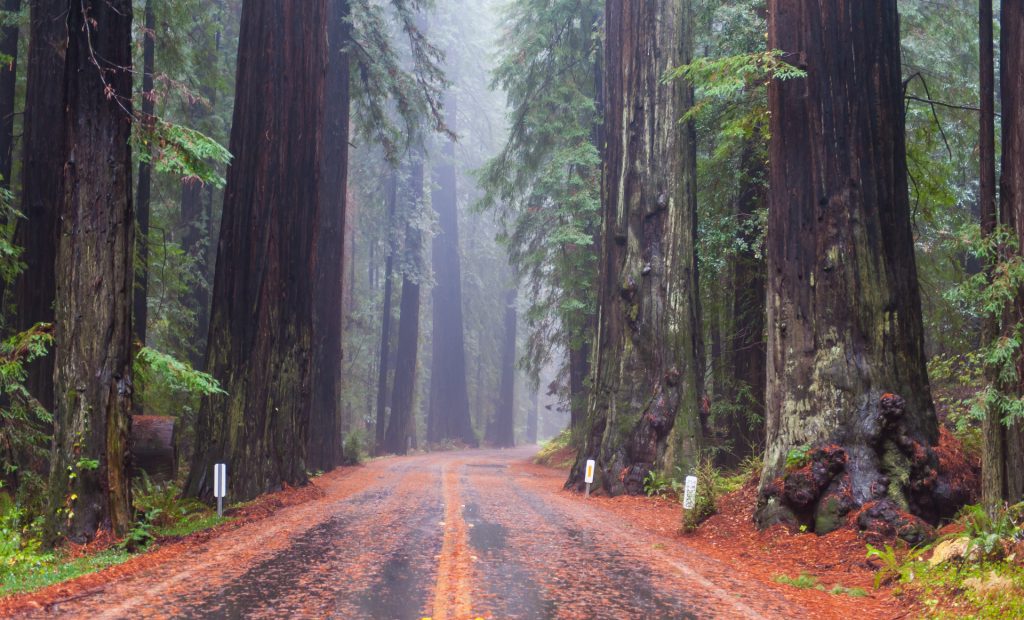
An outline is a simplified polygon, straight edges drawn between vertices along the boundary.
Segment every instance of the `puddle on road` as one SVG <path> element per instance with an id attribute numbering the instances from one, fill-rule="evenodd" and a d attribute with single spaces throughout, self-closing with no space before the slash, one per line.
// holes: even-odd
<path id="1" fill-rule="evenodd" d="M 487 522 L 481 518 L 479 507 L 475 504 L 467 503 L 463 511 L 464 518 L 469 526 L 470 543 L 481 555 L 493 555 L 507 547 L 507 528 L 501 524 Z"/>

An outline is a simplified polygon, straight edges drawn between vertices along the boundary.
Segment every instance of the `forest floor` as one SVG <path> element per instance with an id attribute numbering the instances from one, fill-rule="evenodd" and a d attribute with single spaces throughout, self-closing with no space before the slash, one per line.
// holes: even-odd
<path id="1" fill-rule="evenodd" d="M 30 593 L 0 599 L 0 617 L 154 617 L 537 618 L 898 618 L 912 611 L 888 591 L 871 589 L 873 569 L 866 561 L 863 542 L 850 532 L 819 537 L 776 530 L 757 532 L 749 522 L 750 488 L 723 498 L 720 512 L 694 534 L 679 533 L 680 514 L 677 502 L 653 498 L 589 498 L 561 490 L 566 471 L 529 463 L 534 448 L 436 453 L 381 459 L 321 476 L 308 488 L 271 495 L 243 509 L 250 512 L 229 524 L 170 543 L 101 572 Z M 779 583 L 780 577 L 797 578 L 803 572 L 830 590 L 837 585 L 855 594 L 836 594 Z"/>

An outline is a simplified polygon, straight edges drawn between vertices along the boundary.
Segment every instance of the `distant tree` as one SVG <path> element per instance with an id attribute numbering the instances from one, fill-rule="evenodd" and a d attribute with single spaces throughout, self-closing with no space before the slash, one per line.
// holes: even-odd
<path id="1" fill-rule="evenodd" d="M 607 2 L 605 16 L 605 149 L 602 194 L 603 216 L 598 328 L 592 390 L 583 444 L 567 484 L 581 486 L 585 460 L 596 457 L 600 483 L 609 493 L 642 493 L 644 477 L 652 470 L 672 470 L 675 465 L 688 466 L 696 462 L 702 436 L 700 408 L 703 380 L 703 357 L 695 241 L 696 225 L 696 145 L 693 122 L 679 122 L 692 103 L 692 87 L 683 81 L 664 82 L 666 70 L 689 62 L 692 18 L 689 1 L 659 0 L 655 2 Z"/>
<path id="2" fill-rule="evenodd" d="M 138 263 L 136 267 L 133 291 L 133 318 L 134 336 L 144 345 L 146 344 L 148 311 L 148 292 L 149 246 L 148 242 L 150 225 L 152 188 L 152 163 L 144 158 L 139 164 L 135 207 L 137 232 L 135 253 Z M 156 21 L 152 0 L 146 0 L 144 8 L 143 59 L 141 110 L 141 119 L 143 123 L 154 123 L 155 103 L 154 85 Z"/>
<path id="3" fill-rule="evenodd" d="M 0 29 L 0 89 L 0 171 L 2 187 L 9 188 L 11 184 L 12 167 L 14 156 L 14 134 L 15 104 L 17 80 L 18 46 L 19 28 L 15 25 L 8 25 Z M 21 11 L 21 0 L 5 0 L 2 7 L 8 19 L 13 19 Z"/>
<path id="4" fill-rule="evenodd" d="M 64 536 L 76 542 L 91 541 L 99 528 L 110 527 L 116 536 L 124 534 L 132 519 L 128 476 L 132 340 L 131 319 L 134 227 L 132 199 L 130 134 L 132 129 L 132 4 L 130 0 L 70 0 L 61 14 L 68 20 L 63 85 L 64 134 L 61 139 L 65 152 L 59 205 L 61 230 L 57 259 L 54 440 L 51 454 L 48 521 L 50 537 Z"/>
<path id="5" fill-rule="evenodd" d="M 516 305 L 519 292 L 515 289 L 509 289 L 505 296 L 504 340 L 502 356 L 498 401 L 495 412 L 487 433 L 489 441 L 496 447 L 513 447 L 515 443 L 515 393 L 516 371 L 516 348 L 518 315 Z"/>

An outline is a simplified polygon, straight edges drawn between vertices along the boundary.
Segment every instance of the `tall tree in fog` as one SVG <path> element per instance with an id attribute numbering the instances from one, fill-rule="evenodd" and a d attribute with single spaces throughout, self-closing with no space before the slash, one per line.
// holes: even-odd
<path id="1" fill-rule="evenodd" d="M 137 267 L 133 295 L 133 321 L 134 335 L 144 346 L 146 342 L 148 313 L 148 240 L 150 225 L 152 185 L 152 164 L 148 161 L 140 161 L 138 171 L 136 208 L 136 257 L 139 263 Z M 152 0 L 146 0 L 144 11 L 143 55 L 141 123 L 150 123 L 154 122 L 155 100 L 154 86 L 156 22 Z"/>
<path id="2" fill-rule="evenodd" d="M 1015 232 L 1019 247 L 1024 247 L 1024 44 L 1024 0 L 1002 0 L 1001 7 L 1000 88 L 1002 99 L 1002 169 L 1000 183 L 1000 224 Z M 1003 418 L 1010 413 L 1001 407 L 992 407 L 985 422 L 985 438 L 984 499 L 991 505 L 1000 505 L 1004 502 L 1016 503 L 1024 499 L 1024 424 L 1019 417 L 1007 423 Z M 1024 318 L 1024 295 L 1018 291 L 1013 307 L 1007 309 L 1001 336 L 1011 339 L 1015 338 L 1019 324 Z M 1008 393 L 1024 396 L 1024 351 L 1017 351 L 1016 380 L 1013 385 L 1001 385 Z M 983 181 L 988 173 L 994 176 L 994 157 L 985 144 L 981 155 L 993 158 L 982 171 Z M 983 85 L 983 112 L 990 112 L 991 105 L 984 100 L 987 90 Z M 985 10 L 981 14 L 983 48 L 985 44 Z M 988 3 L 988 34 L 991 38 L 991 5 Z M 986 125 L 982 131 L 990 131 Z M 992 198 L 990 192 L 984 197 Z"/>
<path id="3" fill-rule="evenodd" d="M 769 1 L 769 48 L 784 50 L 786 58 L 808 72 L 805 79 L 772 82 L 768 90 L 771 117 L 769 223 L 767 443 L 758 517 L 761 524 L 799 520 L 822 532 L 836 527 L 846 512 L 873 499 L 897 498 L 915 512 L 926 512 L 924 486 L 915 477 L 927 474 L 927 450 L 937 439 L 938 430 L 925 367 L 922 320 L 908 197 L 898 15 L 895 2 Z M 845 467 L 821 493 L 822 501 L 804 506 L 805 497 L 779 496 L 775 480 L 783 474 L 792 448 L 837 445 L 845 451 Z"/>
<path id="4" fill-rule="evenodd" d="M 504 330 L 498 398 L 494 416 L 490 422 L 487 431 L 487 440 L 496 447 L 511 447 L 515 445 L 515 410 L 516 352 L 518 315 L 516 306 L 518 294 L 517 289 L 509 289 L 505 295 L 505 307 Z"/>
<path id="5" fill-rule="evenodd" d="M 16 225 L 14 244 L 24 250 L 21 256 L 26 268 L 14 285 L 15 315 L 12 328 L 21 332 L 38 322 L 53 322 L 54 316 L 53 305 L 56 287 L 55 268 L 59 235 L 59 208 L 62 200 L 60 181 L 65 160 L 64 141 L 64 67 L 68 33 L 66 16 L 68 0 L 35 0 L 30 5 L 30 16 L 26 99 L 23 120 L 23 145 L 21 211 L 24 216 Z M 53 373 L 53 356 L 46 356 L 28 367 L 27 389 L 47 410 L 52 411 L 54 402 Z"/>
<path id="6" fill-rule="evenodd" d="M 696 222 L 696 146 L 693 123 L 679 121 L 692 102 L 692 88 L 683 81 L 663 82 L 666 70 L 690 62 L 691 12 L 688 0 L 633 1 L 607 2 L 604 76 L 606 145 L 602 191 L 603 227 L 598 303 L 600 307 L 592 390 L 584 441 L 568 484 L 582 484 L 584 460 L 596 457 L 601 483 L 610 493 L 641 493 L 647 472 L 695 462 L 702 434 L 699 406 L 704 376 L 695 242 Z"/>
<path id="7" fill-rule="evenodd" d="M 402 272 L 403 278 L 399 312 L 398 339 L 391 402 L 391 413 L 389 417 L 383 447 L 385 452 L 393 454 L 404 454 L 416 443 L 415 400 L 418 362 L 421 282 L 424 276 L 422 237 L 419 212 L 422 208 L 424 179 L 424 164 L 422 152 L 412 152 L 409 176 L 404 191 L 403 211 L 406 224 Z"/>
<path id="8" fill-rule="evenodd" d="M 375 440 L 374 447 L 375 453 L 381 453 L 384 449 L 385 432 L 387 427 L 387 416 L 388 398 L 390 394 L 388 381 L 391 358 L 393 277 L 394 263 L 394 249 L 391 242 L 392 230 L 394 225 L 397 199 L 397 172 L 392 170 L 386 185 L 387 218 L 385 225 L 386 230 L 384 284 L 381 317 L 381 330 L 380 334 L 376 403 Z"/>
<path id="9" fill-rule="evenodd" d="M 186 492 L 207 497 L 212 493 L 212 465 L 225 461 L 232 476 L 232 497 L 242 501 L 282 485 L 305 482 L 314 339 L 315 247 L 321 225 L 322 186 L 318 181 L 323 155 L 325 77 L 328 65 L 327 0 L 285 0 L 281 2 L 245 2 L 242 11 L 235 100 L 230 149 L 234 158 L 228 170 L 213 295 L 206 370 L 219 380 L 228 395 L 205 398 L 196 425 L 197 444 Z"/>
<path id="10" fill-rule="evenodd" d="M 433 326 L 429 405 L 427 415 L 427 441 L 434 444 L 453 439 L 475 447 L 477 442 L 470 415 L 466 371 L 462 301 L 462 276 L 459 238 L 454 139 L 449 138 L 433 163 L 434 188 L 431 203 L 437 215 L 439 230 L 433 239 L 432 258 L 436 283 L 433 290 Z M 447 100 L 448 128 L 454 131 L 456 127 L 456 97 L 451 93 Z"/>
<path id="11" fill-rule="evenodd" d="M 54 438 L 51 456 L 48 512 L 50 536 L 64 535 L 76 542 L 90 541 L 100 527 L 111 527 L 116 536 L 124 533 L 132 520 L 128 474 L 132 340 L 131 320 L 134 225 L 132 203 L 130 134 L 132 125 L 132 4 L 130 0 L 73 0 L 65 4 L 67 35 L 63 89 L 64 130 L 61 142 L 65 148 L 60 206 L 60 238 L 57 258 Z"/>
<path id="12" fill-rule="evenodd" d="M 313 320 L 314 324 L 312 394 L 309 433 L 308 466 L 311 470 L 330 470 L 342 461 L 342 420 L 341 401 L 344 244 L 347 191 L 350 102 L 349 79 L 349 49 L 351 36 L 350 8 L 348 0 L 327 0 L 327 28 L 328 50 L 327 74 L 324 97 L 324 124 L 319 179 L 321 186 L 314 245 L 315 274 Z"/>

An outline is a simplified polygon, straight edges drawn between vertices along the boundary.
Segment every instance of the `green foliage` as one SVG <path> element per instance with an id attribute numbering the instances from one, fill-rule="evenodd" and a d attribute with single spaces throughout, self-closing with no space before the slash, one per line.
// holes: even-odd
<path id="1" fill-rule="evenodd" d="M 136 383 L 140 383 L 145 387 L 154 388 L 158 385 L 167 390 L 200 396 L 217 395 L 225 395 L 218 382 L 211 375 L 194 369 L 187 363 L 148 347 L 142 347 L 136 354 L 133 367 Z"/>
<path id="2" fill-rule="evenodd" d="M 717 509 L 716 503 L 719 492 L 721 475 L 718 469 L 714 467 L 712 458 L 704 454 L 698 460 L 694 473 L 697 478 L 697 489 L 694 507 L 692 510 L 684 510 L 683 527 L 685 531 L 691 531 L 697 528 L 702 522 L 716 513 Z"/>
<path id="3" fill-rule="evenodd" d="M 0 579 L 0 597 L 39 589 L 87 574 L 94 573 L 109 567 L 123 563 L 132 557 L 129 553 L 120 549 L 113 549 L 96 554 L 70 559 L 57 555 L 49 555 L 44 559 L 30 563 L 17 565 Z"/>
<path id="4" fill-rule="evenodd" d="M 366 434 L 360 428 L 346 433 L 343 442 L 344 465 L 357 465 L 361 463 L 366 459 L 368 454 L 367 445 L 368 439 Z"/>
<path id="5" fill-rule="evenodd" d="M 2 594 L 9 580 L 18 575 L 41 567 L 53 560 L 53 554 L 43 550 L 38 533 L 41 522 L 37 519 L 33 521 L 28 520 L 25 511 L 12 504 L 0 511 L 0 585 L 0 594 Z"/>
<path id="6" fill-rule="evenodd" d="M 575 455 L 568 450 L 572 445 L 572 433 L 570 429 L 566 429 L 554 437 L 541 443 L 540 448 L 534 458 L 535 463 L 557 468 L 567 468 L 572 466 Z"/>
<path id="7" fill-rule="evenodd" d="M 811 445 L 804 444 L 790 449 L 786 457 L 786 469 L 798 469 L 808 464 L 811 450 Z"/>
<path id="8" fill-rule="evenodd" d="M 645 477 L 643 482 L 645 495 L 650 496 L 662 495 L 674 490 L 676 481 L 670 478 L 658 470 L 651 470 Z"/>
<path id="9" fill-rule="evenodd" d="M 969 558 L 976 549 L 983 561 L 1002 554 L 1005 545 L 1016 539 L 1021 539 L 1023 531 L 1019 524 L 1024 514 L 1024 503 L 1011 506 L 1001 506 L 989 511 L 979 505 L 966 506 L 960 511 L 957 521 L 964 526 L 964 534 L 968 539 L 968 546 L 965 556 Z"/>
<path id="10" fill-rule="evenodd" d="M 183 179 L 191 179 L 210 184 L 219 188 L 224 186 L 225 181 L 218 171 L 219 166 L 226 166 L 231 160 L 231 153 L 215 140 L 193 129 L 160 119 L 151 119 L 151 122 L 134 123 L 132 136 L 133 148 L 140 161 L 150 163 L 156 172 L 174 175 Z"/>
<path id="11" fill-rule="evenodd" d="M 773 579 L 778 583 L 784 584 L 803 589 L 813 589 L 825 592 L 834 595 L 844 595 L 854 597 L 866 597 L 867 593 L 862 588 L 849 588 L 836 584 L 829 588 L 820 582 L 818 578 L 805 572 L 801 572 L 799 576 L 795 577 L 790 577 L 784 574 L 777 575 Z"/>

